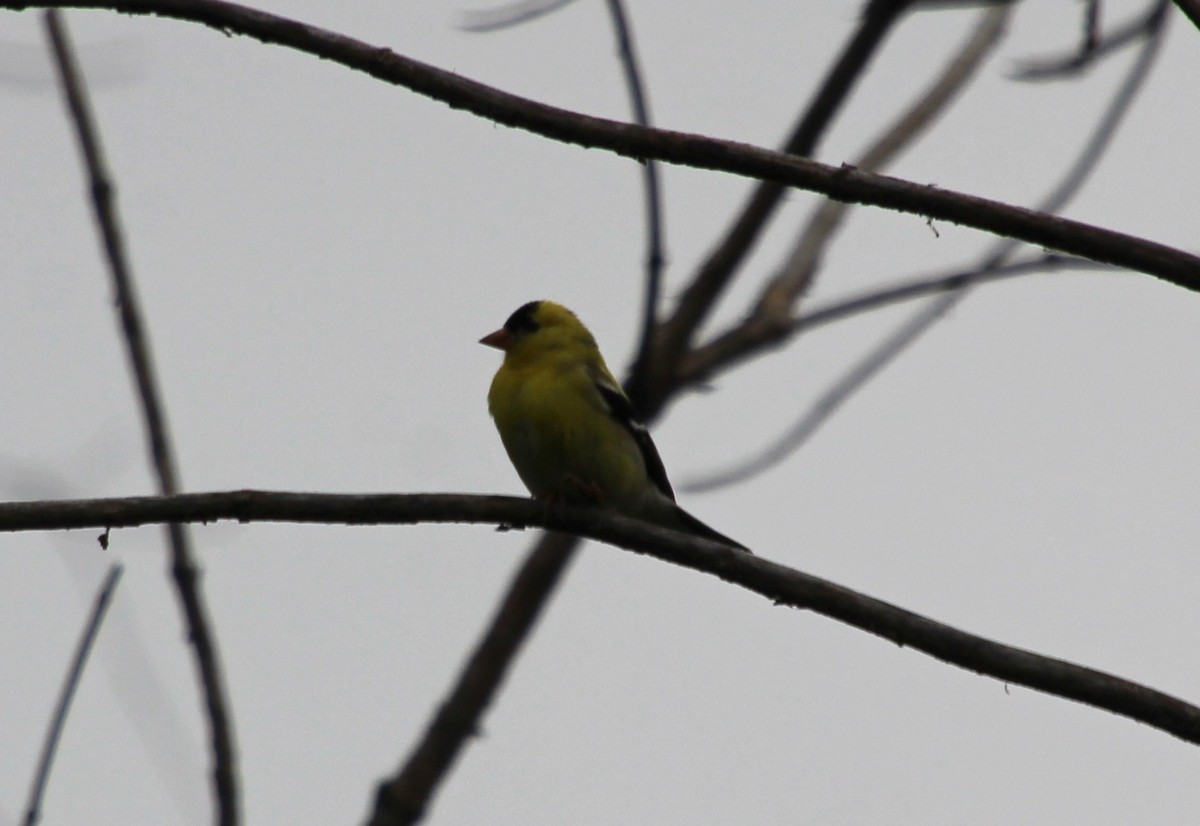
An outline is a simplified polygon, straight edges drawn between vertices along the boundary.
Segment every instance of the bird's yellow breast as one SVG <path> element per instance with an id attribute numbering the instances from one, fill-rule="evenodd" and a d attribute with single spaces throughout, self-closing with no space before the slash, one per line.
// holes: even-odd
<path id="1" fill-rule="evenodd" d="M 510 357 L 492 381 L 488 396 L 488 405 L 507 452 L 522 481 L 535 497 L 607 505 L 626 510 L 645 487 L 646 473 L 641 457 L 629 434 L 607 414 L 606 406 L 584 364 L 566 362 L 526 364 Z"/>

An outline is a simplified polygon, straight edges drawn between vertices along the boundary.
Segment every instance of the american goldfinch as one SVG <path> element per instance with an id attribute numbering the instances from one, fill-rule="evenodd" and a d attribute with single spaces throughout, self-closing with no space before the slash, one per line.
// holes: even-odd
<path id="1" fill-rule="evenodd" d="M 515 310 L 502 327 L 479 342 L 504 351 L 504 359 L 490 386 L 487 403 L 505 448 L 524 485 L 539 500 L 598 505 L 637 518 L 744 550 L 743 546 L 703 524 L 677 505 L 664 466 L 645 426 L 638 419 L 627 396 L 608 369 L 591 333 L 570 310 L 550 301 L 532 301 Z"/>

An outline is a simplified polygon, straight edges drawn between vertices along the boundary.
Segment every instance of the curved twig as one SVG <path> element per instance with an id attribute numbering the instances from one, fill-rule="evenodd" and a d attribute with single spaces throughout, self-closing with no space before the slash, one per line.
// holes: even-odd
<path id="1" fill-rule="evenodd" d="M 708 491 L 750 479 L 781 463 L 806 443 L 813 434 L 854 394 L 893 360 L 949 310 L 937 302 L 929 302 L 916 314 L 878 344 L 820 396 L 796 423 L 755 455 L 726 469 L 713 472 L 681 487 L 694 493 Z"/>
<path id="2" fill-rule="evenodd" d="M 114 564 L 110 568 L 95 597 L 89 619 L 78 642 L 71 666 L 64 680 L 51 722 L 48 728 L 27 803 L 24 821 L 25 826 L 33 826 L 39 821 L 41 803 L 62 731 L 77 687 L 123 570 L 122 565 Z"/>
<path id="3" fill-rule="evenodd" d="M 1160 25 L 1158 18 L 1166 11 L 1163 3 L 1155 2 L 1137 18 L 1116 27 L 1101 37 L 1095 30 L 1095 4 L 1089 6 L 1085 14 L 1085 31 L 1083 43 L 1077 51 L 1068 55 L 1060 55 L 1037 58 L 1027 58 L 1020 61 L 1011 75 L 1017 80 L 1034 81 L 1045 81 L 1078 74 L 1094 66 L 1099 60 L 1144 37 L 1148 30 Z"/>
<path id="4" fill-rule="evenodd" d="M 906 301 L 1033 273 L 1072 269 L 1088 269 L 1117 272 L 1111 268 L 1086 259 L 1055 255 L 1043 255 L 1035 258 L 989 268 L 976 267 L 929 276 L 917 277 L 894 286 L 869 291 L 844 299 L 793 318 L 780 321 L 762 319 L 752 325 L 740 325 L 690 353 L 681 365 L 678 382 L 681 386 L 703 385 L 716 375 L 742 362 L 764 355 L 790 338 L 830 323 Z"/>
<path id="5" fill-rule="evenodd" d="M 461 17 L 460 28 L 473 32 L 491 32 L 521 24 L 549 14 L 569 4 L 575 0 L 521 0 L 496 7 L 465 12 Z"/>

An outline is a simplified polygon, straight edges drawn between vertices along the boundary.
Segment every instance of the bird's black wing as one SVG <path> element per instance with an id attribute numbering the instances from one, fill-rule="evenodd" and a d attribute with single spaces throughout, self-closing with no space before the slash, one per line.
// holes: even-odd
<path id="1" fill-rule="evenodd" d="M 608 407 L 611 414 L 630 434 L 639 448 L 648 476 L 657 489 L 671 500 L 675 502 L 675 497 L 661 458 L 645 425 L 635 411 L 631 402 L 620 389 L 601 377 L 595 377 L 595 385 Z"/>

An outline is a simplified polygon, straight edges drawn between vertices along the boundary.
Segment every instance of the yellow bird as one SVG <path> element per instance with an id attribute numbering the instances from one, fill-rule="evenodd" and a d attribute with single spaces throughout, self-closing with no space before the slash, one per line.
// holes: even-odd
<path id="1" fill-rule="evenodd" d="M 609 371 L 591 333 L 569 309 L 549 301 L 532 301 L 517 309 L 500 328 L 479 342 L 504 351 L 504 359 L 489 388 L 488 406 L 510 460 L 534 499 L 598 506 L 747 551 L 744 546 L 706 526 L 677 505 L 661 459 L 644 424 L 639 421 L 627 396 Z"/>

